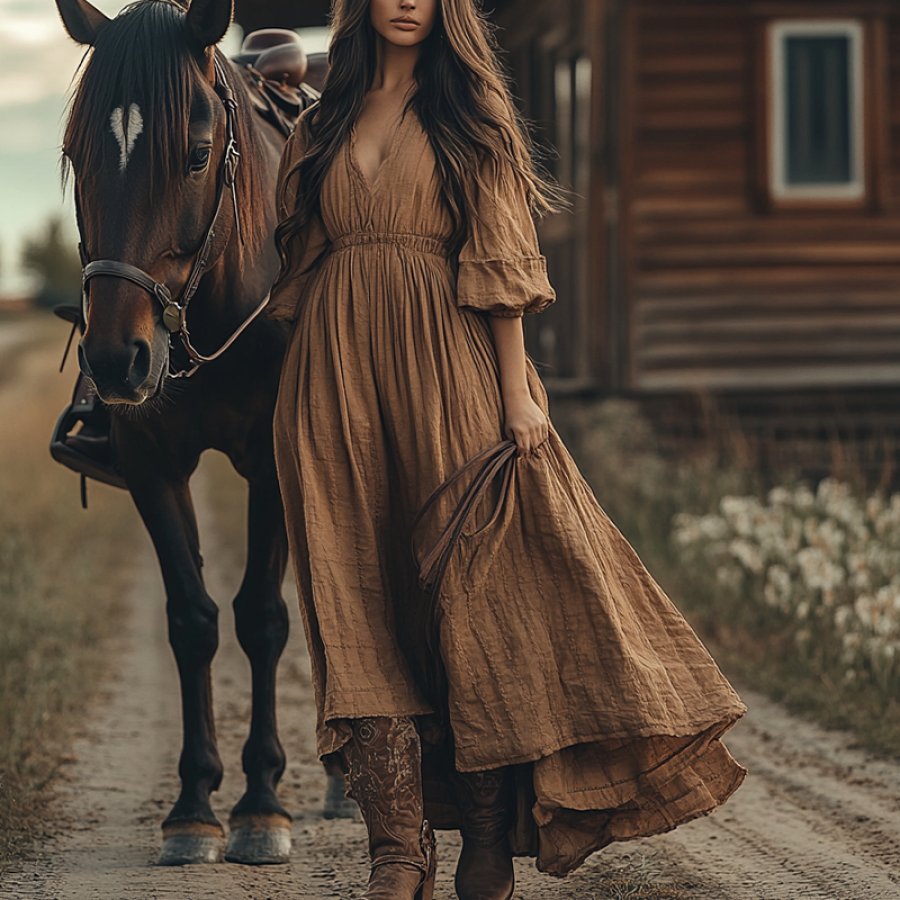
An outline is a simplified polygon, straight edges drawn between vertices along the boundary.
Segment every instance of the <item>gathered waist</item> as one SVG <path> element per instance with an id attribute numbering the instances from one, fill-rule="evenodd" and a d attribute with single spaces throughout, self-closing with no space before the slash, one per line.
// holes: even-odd
<path id="1" fill-rule="evenodd" d="M 348 247 L 366 244 L 395 244 L 414 251 L 428 253 L 445 257 L 449 257 L 449 247 L 447 241 L 436 237 L 416 233 L 359 231 L 345 233 L 336 237 L 331 241 L 332 251 L 344 250 Z"/>

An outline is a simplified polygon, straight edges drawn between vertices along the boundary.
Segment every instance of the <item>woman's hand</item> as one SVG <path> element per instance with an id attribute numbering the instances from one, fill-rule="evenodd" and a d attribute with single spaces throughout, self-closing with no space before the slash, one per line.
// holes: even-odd
<path id="1" fill-rule="evenodd" d="M 533 451 L 547 439 L 549 432 L 549 419 L 527 390 L 515 393 L 511 396 L 504 396 L 504 408 L 505 412 L 504 435 L 517 444 L 520 457 Z"/>
<path id="2" fill-rule="evenodd" d="M 533 398 L 529 390 L 523 329 L 522 316 L 491 315 L 489 319 L 496 348 L 500 373 L 500 386 L 504 409 L 504 435 L 516 443 L 520 457 L 533 451 L 549 436 L 549 419 Z"/>

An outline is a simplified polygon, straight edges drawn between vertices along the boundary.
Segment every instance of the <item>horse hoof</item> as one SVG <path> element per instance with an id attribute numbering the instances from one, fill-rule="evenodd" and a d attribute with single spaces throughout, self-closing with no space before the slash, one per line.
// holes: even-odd
<path id="1" fill-rule="evenodd" d="M 358 805 L 353 799 L 346 797 L 344 777 L 338 775 L 329 775 L 322 815 L 326 819 L 334 819 L 343 818 L 355 820 L 360 819 L 360 813 Z"/>
<path id="2" fill-rule="evenodd" d="M 224 831 L 221 826 L 204 823 L 177 823 L 164 827 L 162 847 L 157 865 L 167 866 L 221 862 L 225 840 Z"/>
<path id="3" fill-rule="evenodd" d="M 289 862 L 291 850 L 291 820 L 276 814 L 241 815 L 230 820 L 230 832 L 224 859 L 229 862 L 251 865 L 283 864 Z"/>

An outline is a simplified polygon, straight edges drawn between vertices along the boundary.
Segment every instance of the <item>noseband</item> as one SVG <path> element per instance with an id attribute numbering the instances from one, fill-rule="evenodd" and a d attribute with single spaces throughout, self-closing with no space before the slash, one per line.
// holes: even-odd
<path id="1" fill-rule="evenodd" d="M 81 315 L 85 327 L 87 322 L 88 285 L 91 279 L 98 276 L 110 276 L 128 280 L 142 288 L 157 300 L 162 308 L 162 323 L 169 333 L 170 348 L 174 347 L 173 340 L 178 337 L 190 361 L 190 368 L 173 370 L 170 354 L 168 377 L 175 378 L 189 377 L 195 374 L 203 364 L 214 360 L 223 354 L 262 311 L 269 302 L 268 294 L 220 347 L 210 355 L 203 355 L 192 345 L 186 318 L 188 306 L 199 286 L 200 281 L 214 260 L 210 258 L 226 190 L 230 192 L 234 209 L 235 227 L 242 244 L 243 240 L 236 188 L 236 174 L 240 155 L 235 136 L 235 119 L 237 107 L 233 91 L 227 81 L 223 67 L 218 58 L 214 57 L 215 80 L 214 89 L 223 104 L 226 115 L 226 145 L 220 172 L 214 212 L 203 243 L 194 259 L 191 271 L 178 298 L 174 299 L 169 288 L 138 267 L 116 260 L 107 259 L 91 260 L 85 245 L 83 223 L 76 189 L 75 194 L 76 216 L 80 239 L 78 247 L 82 266 L 82 284 Z"/>

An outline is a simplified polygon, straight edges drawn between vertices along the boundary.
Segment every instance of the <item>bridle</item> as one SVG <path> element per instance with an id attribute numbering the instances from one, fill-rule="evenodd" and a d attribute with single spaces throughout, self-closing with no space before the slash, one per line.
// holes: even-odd
<path id="1" fill-rule="evenodd" d="M 226 146 L 220 171 L 214 211 L 203 242 L 194 259 L 190 273 L 178 298 L 174 298 L 168 287 L 141 269 L 128 263 L 109 259 L 91 260 L 85 244 L 83 222 L 76 188 L 75 195 L 76 218 L 80 238 L 78 247 L 82 268 L 81 317 L 85 327 L 87 322 L 88 285 L 91 279 L 98 276 L 110 276 L 128 280 L 142 288 L 157 300 L 162 308 L 162 323 L 169 333 L 170 349 L 174 349 L 174 339 L 178 337 L 190 362 L 189 368 L 174 369 L 170 353 L 167 377 L 180 378 L 193 376 L 202 365 L 220 357 L 263 310 L 269 302 L 269 293 L 216 351 L 208 355 L 202 354 L 193 346 L 187 323 L 187 310 L 203 276 L 213 262 L 211 254 L 226 190 L 231 194 L 236 228 L 240 241 L 244 242 L 236 189 L 236 174 L 240 156 L 235 135 L 235 120 L 237 109 L 234 93 L 227 81 L 221 61 L 214 56 L 215 82 L 213 87 L 224 107 L 226 115 Z M 219 254 L 224 253 L 226 242 Z"/>

